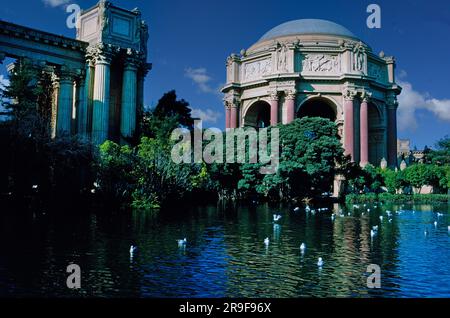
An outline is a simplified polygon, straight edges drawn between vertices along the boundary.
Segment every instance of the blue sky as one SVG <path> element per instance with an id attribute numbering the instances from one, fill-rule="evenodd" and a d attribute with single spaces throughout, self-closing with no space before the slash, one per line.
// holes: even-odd
<path id="1" fill-rule="evenodd" d="M 447 0 L 407 1 L 321 0 L 313 1 L 293 0 L 261 1 L 253 0 L 229 1 L 195 0 L 135 1 L 115 0 L 113 4 L 130 9 L 138 6 L 149 26 L 149 62 L 153 62 L 153 70 L 147 75 L 145 90 L 145 103 L 153 107 L 164 92 L 175 88 L 180 98 L 186 99 L 196 111 L 206 119 L 206 126 L 224 127 L 222 97 L 218 90 L 225 81 L 225 61 L 227 56 L 251 45 L 270 29 L 286 21 L 303 18 L 316 18 L 327 19 L 343 25 L 371 46 L 376 53 L 382 50 L 388 55 L 394 55 L 397 60 L 397 80 L 405 88 L 401 96 L 398 122 L 400 138 L 409 138 L 419 149 L 426 145 L 433 145 L 436 140 L 450 133 L 450 4 Z M 64 35 L 74 37 L 76 31 L 67 28 L 65 6 L 70 3 L 76 3 L 85 9 L 95 4 L 96 0 L 39 0 L 29 1 L 21 0 L 9 1 L 1 0 L 0 19 Z M 368 29 L 366 25 L 366 7 L 372 3 L 380 4 L 382 12 L 382 29 Z M 5 72 L 4 66 L 0 74 Z"/>

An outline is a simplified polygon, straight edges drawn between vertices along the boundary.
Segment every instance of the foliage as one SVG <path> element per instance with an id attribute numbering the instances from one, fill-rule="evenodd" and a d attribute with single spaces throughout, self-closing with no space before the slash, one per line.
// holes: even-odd
<path id="1" fill-rule="evenodd" d="M 348 194 L 345 199 L 347 204 L 352 204 L 369 203 L 373 203 L 378 201 L 378 197 L 377 194 L 373 193 L 368 193 L 366 194 Z"/>
<path id="2" fill-rule="evenodd" d="M 52 139 L 50 135 L 50 119 L 52 100 L 52 83 L 49 75 L 23 61 L 14 63 L 14 69 L 9 75 L 10 84 L 2 90 L 2 103 L 9 113 L 9 119 L 2 123 L 3 169 L 0 177 L 8 182 L 2 182 L 4 189 L 19 197 L 25 195 L 38 192 L 43 197 L 51 193 L 57 193 L 58 198 L 69 195 L 77 195 L 86 188 L 90 178 L 90 164 L 92 160 L 92 155 L 90 145 L 74 137 L 65 137 Z"/>
<path id="3" fill-rule="evenodd" d="M 286 125 L 279 125 L 281 146 L 282 146 L 279 168 L 276 175 L 269 175 L 265 177 L 266 184 L 274 184 L 278 186 L 284 198 L 304 198 L 310 196 L 319 196 L 325 192 L 329 192 L 333 183 L 334 177 L 338 171 L 338 165 L 344 163 L 343 149 L 338 137 L 336 124 L 327 119 L 319 118 L 312 118 L 304 117 Z M 266 191 L 274 191 L 269 186 L 265 186 Z"/>
<path id="4" fill-rule="evenodd" d="M 426 158 L 429 162 L 430 161 L 435 164 L 440 165 L 446 165 L 450 164 L 450 136 L 445 136 L 445 137 L 439 140 L 436 144 L 436 150 L 432 150 L 427 153 Z"/>
<path id="5" fill-rule="evenodd" d="M 134 186 L 137 182 L 134 174 L 133 167 L 135 167 L 136 161 L 136 157 L 133 149 L 126 145 L 125 146 L 121 146 L 111 141 L 106 141 L 99 147 L 99 155 L 96 161 L 97 183 L 102 192 L 111 200 L 116 200 L 120 202 L 129 200 L 133 191 Z"/>
<path id="6" fill-rule="evenodd" d="M 426 203 L 447 202 L 449 199 L 448 195 L 444 194 L 416 194 L 412 195 L 402 194 L 395 194 L 383 193 L 379 195 L 379 201 L 385 203 L 389 202 L 392 203 L 406 203 L 410 202 L 419 203 L 425 204 Z"/>
<path id="7" fill-rule="evenodd" d="M 449 201 L 449 196 L 446 194 L 416 194 L 412 195 L 404 194 L 400 194 L 382 193 L 378 194 L 372 193 L 362 195 L 354 194 L 350 194 L 346 196 L 346 203 L 349 204 L 374 203 L 378 202 L 387 203 L 396 203 L 400 204 L 405 203 L 419 203 L 423 204 L 430 203 L 435 203 L 440 202 L 445 203 Z"/>
<path id="8" fill-rule="evenodd" d="M 419 189 L 419 194 L 421 188 L 426 185 L 433 185 L 437 184 L 437 177 L 435 171 L 431 165 L 421 164 L 413 164 L 405 169 L 405 173 L 406 181 L 412 186 Z"/>
<path id="9" fill-rule="evenodd" d="M 183 99 L 177 100 L 176 92 L 173 90 L 164 94 L 154 109 L 153 114 L 156 118 L 162 119 L 169 118 L 175 118 L 181 126 L 188 128 L 193 128 L 193 120 L 191 116 L 191 110 L 189 107 L 189 103 Z"/>
<path id="10" fill-rule="evenodd" d="M 389 193 L 394 194 L 400 189 L 401 189 L 408 186 L 409 185 L 406 179 L 405 172 L 400 170 L 397 171 L 389 169 L 386 169 L 382 170 L 382 176 L 384 180 L 384 183 Z"/>

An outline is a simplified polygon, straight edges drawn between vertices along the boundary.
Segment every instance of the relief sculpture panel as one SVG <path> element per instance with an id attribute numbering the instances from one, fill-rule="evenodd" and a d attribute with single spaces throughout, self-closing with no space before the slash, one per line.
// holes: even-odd
<path id="1" fill-rule="evenodd" d="M 265 75 L 269 75 L 272 71 L 271 59 L 263 59 L 265 60 L 261 60 L 245 64 L 244 69 L 244 81 L 249 81 L 258 79 Z"/>
<path id="2" fill-rule="evenodd" d="M 338 55 L 316 54 L 307 54 L 303 57 L 302 64 L 302 72 L 326 73 L 340 73 L 340 60 Z"/>

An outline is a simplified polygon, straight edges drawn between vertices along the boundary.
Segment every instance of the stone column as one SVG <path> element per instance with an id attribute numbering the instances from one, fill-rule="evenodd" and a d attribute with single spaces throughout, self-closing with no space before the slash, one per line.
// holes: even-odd
<path id="1" fill-rule="evenodd" d="M 230 108 L 227 102 L 225 102 L 225 119 L 226 123 L 225 127 L 226 129 L 231 128 L 230 125 L 230 119 L 231 115 L 230 112 L 231 114 Z"/>
<path id="2" fill-rule="evenodd" d="M 237 118 L 238 110 L 238 105 L 234 104 L 232 104 L 230 108 L 230 128 L 238 128 L 238 116 Z"/>
<path id="3" fill-rule="evenodd" d="M 137 68 L 135 60 L 126 60 L 125 65 L 123 76 L 122 94 L 121 113 L 121 121 L 120 128 L 122 137 L 129 138 L 133 136 L 135 132 L 136 126 L 136 116 L 137 94 Z"/>
<path id="4" fill-rule="evenodd" d="M 360 161 L 360 165 L 364 168 L 369 162 L 369 138 L 368 115 L 368 102 L 369 96 L 363 96 L 360 106 Z"/>
<path id="5" fill-rule="evenodd" d="M 344 146 L 345 154 L 351 156 L 351 160 L 354 161 L 354 99 L 356 95 L 356 92 L 347 90 L 344 95 Z"/>
<path id="6" fill-rule="evenodd" d="M 77 132 L 80 137 L 85 138 L 87 137 L 87 106 L 86 83 L 86 78 L 82 75 L 79 79 L 76 86 L 77 90 L 77 94 L 76 95 L 78 99 L 77 120 Z"/>
<path id="7" fill-rule="evenodd" d="M 73 106 L 74 79 L 72 74 L 63 68 L 60 72 L 59 77 L 59 88 L 57 104 L 56 132 L 56 136 L 59 137 L 65 135 L 70 135 L 71 131 L 72 110 Z"/>
<path id="8" fill-rule="evenodd" d="M 85 85 L 85 90 L 84 94 L 86 99 L 86 106 L 87 110 L 86 119 L 86 136 L 89 138 L 92 131 L 93 101 L 94 80 L 95 78 L 95 61 L 91 58 L 87 60 L 86 70 Z"/>
<path id="9" fill-rule="evenodd" d="M 288 124 L 295 120 L 295 110 L 296 92 L 294 91 L 289 91 L 291 92 L 287 92 L 285 101 L 286 105 L 286 123 Z"/>
<path id="10" fill-rule="evenodd" d="M 271 94 L 269 99 L 270 107 L 270 123 L 272 126 L 276 126 L 278 123 L 279 102 L 279 98 L 277 94 L 276 93 L 272 93 L 274 94 Z"/>
<path id="11" fill-rule="evenodd" d="M 108 139 L 109 113 L 110 91 L 110 64 L 111 60 L 110 57 L 105 54 L 100 54 L 97 58 L 95 64 L 94 89 L 93 94 L 93 112 L 92 135 L 92 142 L 95 144 L 100 144 Z"/>
<path id="12" fill-rule="evenodd" d="M 239 107 L 240 101 L 239 94 L 236 92 L 232 91 L 228 93 L 227 93 L 224 99 L 224 101 L 226 109 L 226 128 L 237 128 L 239 124 L 239 117 L 238 119 L 239 111 Z"/>
<path id="13" fill-rule="evenodd" d="M 396 115 L 398 103 L 394 96 L 388 103 L 387 108 L 387 113 L 388 121 L 387 126 L 388 132 L 387 137 L 388 159 L 388 165 L 391 167 L 397 167 L 397 117 Z"/>

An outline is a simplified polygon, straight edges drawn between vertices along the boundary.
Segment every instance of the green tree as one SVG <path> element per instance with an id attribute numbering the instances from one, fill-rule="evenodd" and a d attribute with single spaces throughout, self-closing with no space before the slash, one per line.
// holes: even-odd
<path id="1" fill-rule="evenodd" d="M 400 170 L 396 171 L 391 169 L 386 169 L 382 171 L 382 175 L 384 180 L 384 183 L 387 188 L 389 193 L 394 194 L 400 189 L 409 185 L 407 181 L 406 180 L 405 172 Z"/>
<path id="2" fill-rule="evenodd" d="M 430 161 L 435 164 L 441 165 L 450 164 L 450 136 L 445 136 L 445 137 L 439 140 L 436 144 L 436 150 L 432 150 L 427 153 L 426 157 L 427 161 Z"/>
<path id="3" fill-rule="evenodd" d="M 114 200 L 114 202 L 126 202 L 130 200 L 133 191 L 137 183 L 136 177 L 133 169 L 137 163 L 137 159 L 134 150 L 127 145 L 121 146 L 111 141 L 106 141 L 99 147 L 99 155 L 97 159 L 96 169 L 97 173 L 97 185 L 99 189 L 108 200 Z"/>
<path id="4" fill-rule="evenodd" d="M 279 195 L 286 199 L 311 197 L 320 196 L 322 193 L 330 191 L 339 165 L 343 164 L 344 160 L 343 149 L 338 137 L 336 124 L 327 119 L 319 118 L 305 118 L 295 120 L 291 123 L 286 125 L 279 125 L 281 147 L 282 147 L 279 167 L 276 175 L 268 175 L 264 177 L 263 182 L 259 189 L 260 192 L 275 194 L 277 191 L 271 185 L 276 185 L 278 189 Z"/>
<path id="5" fill-rule="evenodd" d="M 177 117 L 180 125 L 187 128 L 193 128 L 193 120 L 191 116 L 191 110 L 189 107 L 189 103 L 183 99 L 179 100 L 178 101 L 175 89 L 164 94 L 158 102 L 155 108 L 152 113 L 157 118 L 161 119 L 165 119 L 169 117 Z"/>
<path id="6" fill-rule="evenodd" d="M 436 184 L 437 177 L 434 170 L 430 165 L 422 164 L 413 164 L 405 169 L 405 177 L 406 181 L 414 187 L 419 189 L 419 194 L 423 185 L 431 185 Z"/>

